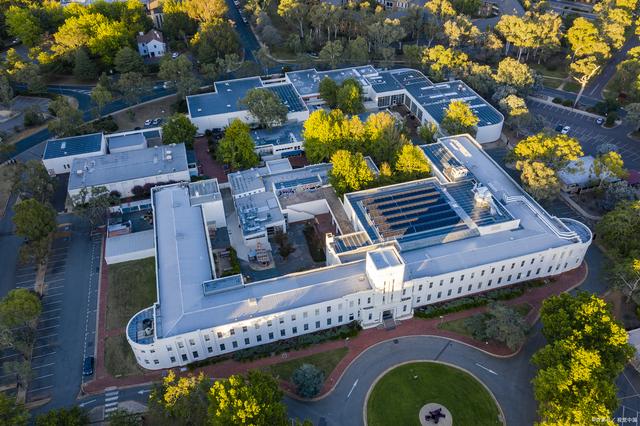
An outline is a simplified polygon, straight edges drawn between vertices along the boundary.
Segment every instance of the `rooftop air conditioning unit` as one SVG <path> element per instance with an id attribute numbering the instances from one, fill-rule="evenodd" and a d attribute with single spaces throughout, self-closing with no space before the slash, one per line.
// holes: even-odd
<path id="1" fill-rule="evenodd" d="M 151 336 L 153 333 L 153 329 L 152 327 L 148 327 L 144 329 L 144 335 L 147 336 Z"/>
<path id="2" fill-rule="evenodd" d="M 76 174 L 79 176 L 83 175 L 83 171 L 82 169 L 78 169 L 77 171 L 76 169 Z"/>

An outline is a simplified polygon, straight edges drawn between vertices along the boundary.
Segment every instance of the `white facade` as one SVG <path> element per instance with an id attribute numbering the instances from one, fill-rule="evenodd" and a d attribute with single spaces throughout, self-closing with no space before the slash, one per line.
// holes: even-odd
<path id="1" fill-rule="evenodd" d="M 146 34 L 140 33 L 137 39 L 138 50 L 140 55 L 146 57 L 161 57 L 165 55 L 166 51 L 166 44 L 163 40 L 162 34 L 159 30 L 152 29 Z"/>
<path id="2" fill-rule="evenodd" d="M 189 115 L 193 124 L 197 126 L 199 132 L 203 132 L 209 129 L 223 129 L 229 126 L 233 121 L 237 119 L 250 125 L 254 125 L 257 124 L 257 120 L 246 110 L 240 111 L 232 111 L 227 113 L 223 113 L 198 117 Z M 287 122 L 296 122 L 305 121 L 309 116 L 308 110 L 303 111 L 293 112 L 287 113 Z M 192 95 L 195 96 L 202 96 L 200 95 Z"/>
<path id="3" fill-rule="evenodd" d="M 54 139 L 48 141 L 43 156 L 43 164 L 50 174 L 54 175 L 69 173 L 74 160 L 91 157 L 107 153 L 107 145 L 103 134 L 95 134 L 93 135 L 84 135 L 66 138 Z"/>
<path id="4" fill-rule="evenodd" d="M 240 276 L 217 279 L 202 248 L 207 247 L 198 211 L 185 206 L 179 187 L 173 186 L 156 189 L 153 197 L 157 255 L 158 303 L 134 316 L 127 327 L 127 337 L 139 364 L 148 370 L 181 366 L 197 360 L 357 321 L 365 328 L 378 326 L 387 321 L 403 320 L 412 317 L 415 308 L 566 272 L 580 265 L 592 240 L 592 234 L 586 226 L 572 219 L 559 219 L 550 215 L 532 199 L 468 135 L 442 139 L 434 148 L 421 147 L 436 169 L 455 160 L 474 173 L 473 178 L 448 178 L 446 172 L 427 179 L 352 193 L 345 196 L 345 209 L 357 233 L 327 239 L 328 267 L 245 284 Z M 443 220 L 441 216 L 416 216 L 417 224 L 429 227 L 388 237 L 395 225 L 384 221 L 398 216 L 393 212 L 385 219 L 383 211 L 400 207 L 384 205 L 390 197 L 408 197 L 415 202 L 420 200 L 424 193 L 424 202 L 450 209 L 452 229 L 436 235 L 431 224 Z M 429 153 L 440 148 L 446 155 L 435 160 Z M 171 231 L 164 226 L 165 222 L 184 225 Z M 407 217 L 414 207 L 405 202 Z M 178 236 L 176 244 L 163 245 L 162 241 L 175 241 Z"/>

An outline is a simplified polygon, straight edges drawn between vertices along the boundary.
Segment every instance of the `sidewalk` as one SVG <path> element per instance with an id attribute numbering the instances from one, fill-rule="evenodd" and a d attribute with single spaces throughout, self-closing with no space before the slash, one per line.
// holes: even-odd
<path id="1" fill-rule="evenodd" d="M 208 377 L 219 378 L 242 373 L 252 369 L 259 369 L 267 366 L 308 356 L 344 347 L 350 349 L 326 380 L 318 399 L 330 393 L 350 364 L 362 353 L 371 346 L 387 340 L 408 336 L 430 335 L 453 339 L 498 357 L 507 357 L 515 355 L 518 351 L 511 351 L 505 346 L 490 342 L 488 344 L 445 330 L 438 329 L 440 318 L 428 319 L 413 318 L 399 323 L 395 330 L 375 329 L 362 330 L 358 336 L 350 340 L 332 341 L 315 345 L 303 350 L 288 352 L 285 360 L 281 355 L 244 363 L 229 359 L 218 363 L 194 370 L 193 375 L 203 371 Z M 533 306 L 526 319 L 529 324 L 534 324 L 537 320 L 543 300 L 551 296 L 566 292 L 580 285 L 586 277 L 588 270 L 585 262 L 580 267 L 555 277 L 555 282 L 545 286 L 529 289 L 521 296 L 504 303 L 512 306 L 527 303 Z M 100 393 L 105 388 L 111 386 L 123 387 L 139 385 L 162 379 L 163 372 L 150 372 L 143 375 L 117 378 L 106 375 L 101 360 L 104 355 L 99 353 L 96 379 L 85 385 L 85 392 L 90 393 Z M 445 320 L 450 321 L 471 316 L 487 310 L 486 306 L 446 315 Z M 294 392 L 290 384 L 282 382 L 283 387 L 290 392 Z M 99 344 L 99 350 L 104 350 Z"/>

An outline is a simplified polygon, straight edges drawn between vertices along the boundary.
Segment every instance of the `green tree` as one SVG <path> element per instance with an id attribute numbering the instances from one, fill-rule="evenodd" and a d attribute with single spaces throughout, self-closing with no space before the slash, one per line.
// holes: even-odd
<path id="1" fill-rule="evenodd" d="M 454 8 L 458 13 L 470 16 L 475 16 L 478 14 L 481 4 L 481 0 L 453 0 L 452 4 Z"/>
<path id="2" fill-rule="evenodd" d="M 182 55 L 174 60 L 167 56 L 160 63 L 160 68 L 157 76 L 161 79 L 172 83 L 176 88 L 178 98 L 182 99 L 183 98 L 198 88 L 199 83 L 193 72 L 193 64 L 186 55 Z"/>
<path id="3" fill-rule="evenodd" d="M 2 366 L 2 370 L 5 375 L 10 376 L 14 376 L 16 380 L 17 387 L 22 389 L 26 389 L 34 374 L 31 367 L 31 363 L 27 360 L 21 360 L 17 361 L 12 361 L 4 362 Z"/>
<path id="4" fill-rule="evenodd" d="M 338 150 L 331 157 L 332 168 L 330 172 L 330 182 L 339 197 L 348 192 L 357 191 L 365 188 L 374 180 L 374 176 L 361 153 L 351 153 L 346 150 Z"/>
<path id="5" fill-rule="evenodd" d="M 56 228 L 56 213 L 52 208 L 33 199 L 27 199 L 20 202 L 14 206 L 15 213 L 13 220 L 16 227 L 16 234 L 32 241 L 37 241 L 49 238 Z"/>
<path id="6" fill-rule="evenodd" d="M 123 46 L 116 54 L 114 60 L 114 65 L 117 72 L 123 74 L 132 72 L 143 73 L 144 71 L 144 63 L 141 57 L 137 51 L 128 46 Z"/>
<path id="7" fill-rule="evenodd" d="M 33 324 L 40 315 L 42 311 L 42 305 L 38 296 L 33 292 L 29 290 L 21 288 L 17 288 L 10 291 L 4 298 L 0 300 L 0 322 L 4 325 L 11 328 L 18 327 L 22 327 L 28 325 Z"/>
<path id="8" fill-rule="evenodd" d="M 576 139 L 563 135 L 539 133 L 520 141 L 511 153 L 512 160 L 517 161 L 537 161 L 542 163 L 556 172 L 566 167 L 570 162 L 575 161 L 584 154 L 580 145 Z"/>
<path id="9" fill-rule="evenodd" d="M 82 113 L 71 105 L 65 98 L 60 97 L 50 103 L 49 108 L 54 114 L 57 117 L 48 124 L 48 128 L 50 132 L 59 137 L 73 136 L 77 134 L 81 125 L 83 124 L 83 120 Z"/>
<path id="10" fill-rule="evenodd" d="M 582 95 L 587 84 L 596 74 L 601 67 L 597 60 L 597 58 L 593 56 L 583 57 L 584 58 L 577 59 L 570 64 L 571 75 L 580 85 L 580 89 L 574 102 L 574 106 L 577 105 Z"/>
<path id="11" fill-rule="evenodd" d="M 92 101 L 96 106 L 96 113 L 98 117 L 100 117 L 103 109 L 107 104 L 113 100 L 113 95 L 107 86 L 99 83 L 92 89 L 90 96 Z"/>
<path id="12" fill-rule="evenodd" d="M 5 106 L 9 105 L 14 96 L 13 89 L 7 76 L 4 72 L 0 76 L 0 104 L 5 105 Z"/>
<path id="13" fill-rule="evenodd" d="M 364 111 L 363 99 L 363 92 L 362 88 L 357 80 L 349 78 L 345 79 L 337 91 L 336 98 L 337 107 L 346 114 L 357 114 Z"/>
<path id="14" fill-rule="evenodd" d="M 212 382 L 201 373 L 197 376 L 176 377 L 175 373 L 171 370 L 163 379 L 161 384 L 155 386 L 149 397 L 149 410 L 147 414 L 151 424 L 167 424 L 200 425 L 206 424 L 208 404 L 208 393 Z"/>
<path id="15" fill-rule="evenodd" d="M 438 130 L 438 126 L 431 122 L 426 122 L 418 128 L 418 135 L 422 141 L 428 144 L 436 141 L 436 137 Z"/>
<path id="16" fill-rule="evenodd" d="M 279 387 L 277 382 L 272 376 L 256 370 L 252 370 L 242 376 L 233 375 L 227 379 L 218 380 L 213 383 L 209 393 L 210 404 L 208 416 L 212 424 L 229 425 L 229 426 L 242 425 L 249 423 L 258 426 L 265 426 L 284 425 L 288 423 L 286 408 L 282 401 L 283 394 Z"/>
<path id="17" fill-rule="evenodd" d="M 614 151 L 599 154 L 595 159 L 593 165 L 593 171 L 600 181 L 600 187 L 604 182 L 608 178 L 625 179 L 627 175 L 627 170 L 625 169 L 623 160 L 620 154 Z"/>
<path id="18" fill-rule="evenodd" d="M 63 408 L 51 410 L 44 414 L 38 415 L 35 420 L 35 426 L 84 426 L 89 425 L 89 418 L 85 411 L 83 411 L 80 407 L 76 406 L 69 409 Z"/>
<path id="19" fill-rule="evenodd" d="M 55 191 L 56 179 L 51 177 L 41 161 L 35 160 L 30 160 L 25 163 L 18 163 L 14 169 L 15 177 L 13 182 L 12 189 L 19 192 L 22 198 L 32 198 L 41 203 L 47 202 L 51 197 Z"/>
<path id="20" fill-rule="evenodd" d="M 234 169 L 244 169 L 252 167 L 258 164 L 259 159 L 255 151 L 255 145 L 250 133 L 249 126 L 236 118 L 226 129 L 224 137 L 220 140 L 217 150 L 217 158 L 221 161 L 229 165 Z"/>
<path id="21" fill-rule="evenodd" d="M 0 392 L 0 423 L 15 426 L 27 426 L 29 419 L 29 413 L 23 405 L 16 402 L 14 398 L 7 396 L 4 392 Z"/>
<path id="22" fill-rule="evenodd" d="M 365 154 L 370 155 L 377 164 L 384 162 L 392 163 L 396 161 L 400 149 L 405 145 L 411 143 L 408 139 L 402 132 L 402 128 L 396 120 L 394 116 L 386 112 L 379 112 L 374 114 L 370 114 L 364 124 L 364 128 L 363 143 L 356 143 L 360 138 L 358 135 L 359 130 L 358 125 L 359 121 L 353 120 L 350 122 L 347 139 L 349 140 L 349 144 L 353 149 Z"/>
<path id="23" fill-rule="evenodd" d="M 518 161 L 515 168 L 521 172 L 520 178 L 525 190 L 537 200 L 545 200 L 554 198 L 560 193 L 560 183 L 557 176 L 556 171 L 539 161 Z"/>
<path id="24" fill-rule="evenodd" d="M 281 98 L 274 92 L 270 90 L 262 88 L 255 88 L 248 90 L 244 98 L 239 101 L 239 104 L 245 106 L 253 117 L 257 120 L 261 127 L 269 128 L 273 126 L 278 126 L 287 121 L 288 108 L 283 102 Z"/>
<path id="25" fill-rule="evenodd" d="M 302 40 L 305 36 L 304 27 L 309 7 L 303 0 L 280 0 L 278 4 L 277 12 L 279 16 L 297 23 L 299 34 Z"/>
<path id="26" fill-rule="evenodd" d="M 502 84 L 510 86 L 516 89 L 521 94 L 525 95 L 531 90 L 535 83 L 535 76 L 533 71 L 525 64 L 521 63 L 515 59 L 507 57 L 500 62 L 495 76 L 495 80 L 498 84 Z"/>
<path id="27" fill-rule="evenodd" d="M 326 103 L 332 109 L 336 108 L 337 104 L 337 98 L 338 86 L 334 80 L 330 78 L 325 76 L 320 82 L 319 87 L 319 92 L 320 96 Z"/>
<path id="28" fill-rule="evenodd" d="M 431 15 L 435 17 L 439 25 L 442 25 L 447 19 L 456 15 L 456 11 L 453 6 L 449 0 L 429 0 L 424 4 L 425 9 L 431 13 Z"/>
<path id="29" fill-rule="evenodd" d="M 224 17 L 228 10 L 227 3 L 223 0 L 185 0 L 183 3 L 183 9 L 188 15 L 190 17 L 198 22 L 207 23 Z"/>
<path id="30" fill-rule="evenodd" d="M 109 426 L 139 426 L 143 424 L 143 421 L 140 413 L 133 413 L 123 409 L 119 409 L 114 411 L 109 414 Z"/>
<path id="31" fill-rule="evenodd" d="M 411 144 L 407 144 L 402 146 L 395 166 L 395 170 L 402 175 L 412 179 L 426 178 L 430 175 L 431 169 L 429 163 L 420 147 Z"/>
<path id="32" fill-rule="evenodd" d="M 448 40 L 449 46 L 453 48 L 457 48 L 468 45 L 473 44 L 480 34 L 478 29 L 467 16 L 461 15 L 450 19 L 445 22 L 443 30 L 444 34 Z"/>
<path id="33" fill-rule="evenodd" d="M 625 109 L 627 112 L 626 121 L 634 125 L 634 131 L 637 131 L 640 126 L 640 103 L 633 103 L 626 105 Z M 640 78 L 639 81 L 640 83 Z"/>
<path id="34" fill-rule="evenodd" d="M 327 41 L 319 53 L 319 59 L 324 63 L 328 65 L 332 69 L 336 68 L 338 64 L 343 58 L 344 48 L 342 43 L 339 39 L 334 41 Z"/>
<path id="35" fill-rule="evenodd" d="M 626 302 L 630 304 L 632 300 L 637 305 L 640 301 L 640 253 L 636 252 L 627 257 L 613 260 L 609 276 L 609 281 L 612 287 L 621 291 L 626 295 Z"/>
<path id="36" fill-rule="evenodd" d="M 480 122 L 478 118 L 465 101 L 452 101 L 445 111 L 444 117 L 441 123 L 441 128 L 446 131 L 450 135 L 468 133 L 475 136 L 476 130 L 476 125 Z"/>
<path id="37" fill-rule="evenodd" d="M 435 46 L 424 50 L 422 60 L 422 64 L 427 68 L 427 72 L 429 76 L 438 81 L 442 81 L 451 76 L 455 77 L 459 77 L 463 75 L 464 71 L 469 65 L 469 59 L 466 54 L 440 45 Z"/>
<path id="38" fill-rule="evenodd" d="M 197 132 L 197 128 L 189 119 L 185 114 L 175 113 L 170 117 L 162 127 L 162 140 L 164 144 L 175 144 L 184 143 L 187 147 L 191 147 Z"/>
<path id="39" fill-rule="evenodd" d="M 82 188 L 78 194 L 72 197 L 72 201 L 74 205 L 74 212 L 88 220 L 91 226 L 94 227 L 105 224 L 108 218 L 109 212 L 109 207 L 117 200 L 115 196 L 111 194 L 105 186 L 96 186 L 89 188 Z"/>
<path id="40" fill-rule="evenodd" d="M 318 395 L 320 392 L 324 383 L 324 372 L 314 365 L 305 363 L 303 364 L 294 371 L 291 378 L 293 383 L 296 387 L 296 393 L 304 398 L 312 398 Z"/>
<path id="41" fill-rule="evenodd" d="M 138 103 L 144 94 L 148 93 L 151 89 L 151 85 L 147 79 L 139 72 L 129 72 L 120 75 L 119 79 L 117 80 L 116 87 L 127 104 L 133 105 Z"/>
<path id="42" fill-rule="evenodd" d="M 628 336 L 621 324 L 615 320 L 606 302 L 594 295 L 581 292 L 574 296 L 565 293 L 545 299 L 541 311 L 542 331 L 547 340 L 548 344 L 533 355 L 532 362 L 540 368 L 533 382 L 535 396 L 538 402 L 538 414 L 544 424 L 590 424 L 593 418 L 611 418 L 613 411 L 618 405 L 614 381 L 622 371 L 634 352 L 633 347 L 628 344 Z"/>
<path id="43" fill-rule="evenodd" d="M 304 140 L 305 154 L 311 163 L 316 163 L 330 159 L 333 154 L 338 150 L 347 148 L 352 134 L 348 121 L 342 111 L 335 109 L 328 112 L 323 109 L 319 109 L 310 114 L 310 117 L 304 123 L 304 129 L 303 134 Z"/>
<path id="44" fill-rule="evenodd" d="M 629 256 L 632 252 L 640 252 L 640 239 L 636 237 L 640 234 L 640 201 L 625 201 L 617 204 L 614 210 L 605 214 L 596 226 L 596 233 L 607 249 L 618 256 L 625 257 Z"/>
<path id="45" fill-rule="evenodd" d="M 572 60 L 577 57 L 589 56 L 596 55 L 603 58 L 609 57 L 610 53 L 610 48 L 606 41 L 603 40 L 596 25 L 589 20 L 583 17 L 578 17 L 573 21 L 572 25 L 567 32 L 566 37 L 573 53 Z"/>
<path id="46" fill-rule="evenodd" d="M 359 36 L 354 39 L 348 41 L 346 46 L 345 53 L 345 57 L 351 64 L 356 65 L 363 65 L 369 62 L 369 56 L 367 43 L 364 37 Z"/>
<path id="47" fill-rule="evenodd" d="M 5 13 L 5 24 L 7 27 L 7 31 L 11 36 L 20 38 L 20 39 L 26 46 L 31 47 L 36 46 L 40 41 L 44 32 L 40 25 L 38 18 L 34 14 L 34 9 L 21 6 L 11 5 Z"/>
<path id="48" fill-rule="evenodd" d="M 238 54 L 240 46 L 237 34 L 228 20 L 220 19 L 201 25 L 200 29 L 192 39 L 190 43 L 194 47 L 198 60 L 203 64 L 214 63 L 223 58 L 227 55 Z"/>
<path id="49" fill-rule="evenodd" d="M 499 303 L 495 303 L 490 307 L 485 324 L 487 337 L 506 344 L 511 350 L 515 350 L 523 344 L 526 338 L 526 334 L 528 327 L 524 318 L 518 311 L 504 304 Z"/>
<path id="50" fill-rule="evenodd" d="M 81 47 L 76 50 L 75 55 L 73 73 L 76 78 L 80 80 L 94 80 L 97 76 L 97 69 L 94 63 L 89 56 L 86 50 Z"/>

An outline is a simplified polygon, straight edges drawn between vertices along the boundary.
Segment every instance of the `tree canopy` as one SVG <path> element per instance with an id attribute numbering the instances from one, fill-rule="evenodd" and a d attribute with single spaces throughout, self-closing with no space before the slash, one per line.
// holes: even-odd
<path id="1" fill-rule="evenodd" d="M 538 414 L 544 424 L 590 424 L 593 418 L 610 419 L 618 404 L 614 381 L 635 351 L 628 343 L 628 336 L 624 329 L 612 315 L 606 301 L 583 291 L 574 296 L 565 293 L 545 300 L 541 311 L 542 331 L 549 343 L 533 355 L 532 362 L 540 368 L 533 380 L 535 398 L 538 402 Z"/>
<path id="2" fill-rule="evenodd" d="M 76 405 L 70 409 L 62 408 L 51 410 L 46 413 L 37 416 L 35 422 L 35 426 L 84 426 L 89 425 L 89 417 L 86 412 Z"/>
<path id="3" fill-rule="evenodd" d="M 193 141 L 197 132 L 197 128 L 185 114 L 176 113 L 169 117 L 162 127 L 162 138 L 163 144 L 177 144 L 184 143 L 189 148 L 193 146 Z"/>
<path id="4" fill-rule="evenodd" d="M 578 158 L 584 155 L 582 148 L 577 140 L 566 135 L 558 134 L 553 134 L 539 133 L 522 140 L 516 145 L 512 153 L 512 159 L 516 161 L 537 161 L 557 172 L 566 166 L 569 162 L 578 160 Z"/>
<path id="5" fill-rule="evenodd" d="M 443 119 L 441 123 L 441 128 L 446 131 L 450 135 L 468 133 L 475 136 L 476 130 L 476 125 L 480 122 L 478 118 L 465 101 L 452 101 L 447 108 Z"/>
<path id="6" fill-rule="evenodd" d="M 640 252 L 640 239 L 636 236 L 640 235 L 640 201 L 627 201 L 618 203 L 614 210 L 605 214 L 596 226 L 596 231 L 601 241 L 605 244 L 607 248 L 618 256 L 624 257 L 628 256 L 633 252 Z"/>
<path id="7" fill-rule="evenodd" d="M 8 327 L 20 327 L 28 324 L 38 318 L 42 311 L 42 304 L 38 296 L 32 291 L 22 288 L 18 288 L 10 291 L 5 297 L 0 300 L 0 322 Z"/>
<path id="8" fill-rule="evenodd" d="M 258 155 L 254 152 L 255 146 L 254 142 L 251 137 L 248 125 L 237 119 L 229 125 L 225 131 L 224 137 L 220 140 L 217 150 L 217 159 L 229 165 L 234 169 L 243 169 L 252 167 L 258 164 L 259 160 Z"/>
<path id="9" fill-rule="evenodd" d="M 399 173 L 403 175 L 408 179 L 417 179 L 429 177 L 431 169 L 430 165 L 421 148 L 412 144 L 404 144 L 400 150 L 397 161 L 395 165 L 395 170 Z"/>
<path id="10" fill-rule="evenodd" d="M 252 116 L 259 122 L 260 126 L 268 128 L 281 125 L 287 121 L 288 108 L 283 102 L 281 98 L 274 92 L 270 90 L 262 88 L 254 88 L 248 90 L 244 98 L 239 101 L 240 104 L 246 107 Z"/>
<path id="11" fill-rule="evenodd" d="M 3 392 L 0 392 L 0 423 L 8 425 L 19 426 L 27 426 L 29 419 L 29 413 L 23 404 L 17 404 L 14 398 L 7 395 Z"/>
<path id="12" fill-rule="evenodd" d="M 33 241 L 38 241 L 49 237 L 56 230 L 55 212 L 52 208 L 34 199 L 27 199 L 20 202 L 14 206 L 15 213 L 13 220 L 16 227 L 16 234 Z"/>
<path id="13" fill-rule="evenodd" d="M 374 180 L 374 176 L 361 153 L 352 153 L 346 150 L 338 150 L 331 156 L 331 162 L 333 166 L 330 172 L 330 182 L 338 195 L 341 196 L 346 193 L 363 189 Z"/>
<path id="14" fill-rule="evenodd" d="M 314 365 L 305 363 L 303 364 L 294 371 L 291 379 L 297 390 L 297 394 L 305 398 L 312 398 L 318 395 L 320 392 L 324 383 L 324 372 Z"/>

